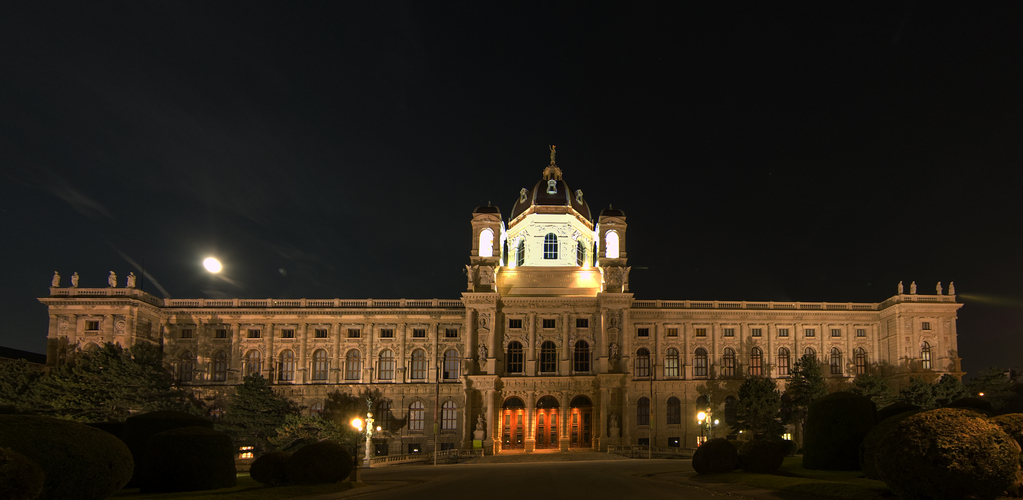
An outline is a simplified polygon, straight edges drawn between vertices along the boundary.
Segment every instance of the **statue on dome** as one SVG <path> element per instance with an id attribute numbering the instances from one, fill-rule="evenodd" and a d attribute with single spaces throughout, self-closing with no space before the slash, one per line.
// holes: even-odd
<path id="1" fill-rule="evenodd" d="M 550 156 L 551 164 L 555 164 L 555 156 L 556 152 L 555 150 L 556 146 L 554 145 L 550 145 Z"/>
<path id="2" fill-rule="evenodd" d="M 136 285 L 136 276 L 133 272 L 129 272 L 129 274 L 126 279 L 126 287 L 129 288 L 134 288 Z"/>
<path id="3" fill-rule="evenodd" d="M 79 276 L 77 272 L 74 272 L 71 278 L 71 283 L 72 287 L 78 287 L 79 283 Z"/>
<path id="4" fill-rule="evenodd" d="M 116 275 L 114 271 L 110 271 L 110 273 L 108 277 L 108 285 L 111 287 L 116 287 L 117 285 L 117 279 Z"/>
<path id="5" fill-rule="evenodd" d="M 917 286 L 915 282 L 916 281 L 912 281 L 910 287 L 910 293 L 915 295 L 917 292 Z"/>
<path id="6" fill-rule="evenodd" d="M 936 286 L 936 294 L 938 295 L 942 295 L 943 291 L 943 289 L 941 283 L 942 282 L 938 282 Z"/>
<path id="7" fill-rule="evenodd" d="M 948 294 L 951 295 L 955 295 L 955 291 L 954 282 L 950 282 L 948 290 Z"/>
<path id="8" fill-rule="evenodd" d="M 904 292 L 903 282 L 901 280 L 898 284 L 897 289 L 897 293 L 901 296 Z"/>
<path id="9" fill-rule="evenodd" d="M 51 287 L 59 287 L 61 277 L 57 271 L 55 271 L 53 276 L 51 280 Z"/>

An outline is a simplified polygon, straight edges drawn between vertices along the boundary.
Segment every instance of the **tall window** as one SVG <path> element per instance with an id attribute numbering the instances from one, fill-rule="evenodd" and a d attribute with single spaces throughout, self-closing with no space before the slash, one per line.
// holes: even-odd
<path id="1" fill-rule="evenodd" d="M 394 354 L 390 349 L 386 349 L 381 351 L 378 358 L 378 380 L 394 380 L 395 361 Z"/>
<path id="2" fill-rule="evenodd" d="M 427 366 L 426 354 L 423 349 L 416 349 L 412 354 L 410 375 L 410 379 L 415 380 L 426 380 Z"/>
<path id="3" fill-rule="evenodd" d="M 295 357 L 293 351 L 289 350 L 285 350 L 279 354 L 278 380 L 283 381 L 293 381 L 295 372 Z"/>
<path id="4" fill-rule="evenodd" d="M 377 409 L 375 414 L 377 425 L 381 427 L 382 430 L 386 432 L 390 431 L 393 426 L 393 415 L 391 409 L 391 403 L 386 400 L 380 400 L 377 405 Z"/>
<path id="5" fill-rule="evenodd" d="M 315 381 L 323 381 L 327 380 L 328 368 L 328 359 L 326 350 L 322 349 L 317 349 L 313 355 L 313 373 L 312 379 Z"/>
<path id="6" fill-rule="evenodd" d="M 669 348 L 666 353 L 665 362 L 665 377 L 672 378 L 677 378 L 679 375 L 679 353 L 677 349 L 673 348 Z"/>
<path id="7" fill-rule="evenodd" d="M 645 397 L 641 397 L 637 402 L 637 426 L 648 426 L 650 423 L 650 404 L 649 399 Z"/>
<path id="8" fill-rule="evenodd" d="M 322 416 L 324 408 L 324 404 L 321 402 L 315 402 L 310 407 L 310 415 L 317 416 Z"/>
<path id="9" fill-rule="evenodd" d="M 455 349 L 447 350 L 444 355 L 444 366 L 443 379 L 452 381 L 459 379 L 460 363 L 458 353 Z"/>
<path id="10" fill-rule="evenodd" d="M 736 362 L 734 349 L 729 348 L 725 348 L 722 360 L 721 376 L 726 377 L 735 377 L 735 368 Z"/>
<path id="11" fill-rule="evenodd" d="M 577 266 L 583 266 L 585 262 L 585 246 L 582 241 L 577 241 L 576 255 L 577 257 Z"/>
<path id="12" fill-rule="evenodd" d="M 227 381 L 228 364 L 227 357 L 223 351 L 219 351 L 213 356 L 212 373 L 212 381 Z"/>
<path id="13" fill-rule="evenodd" d="M 246 376 L 261 373 L 262 369 L 261 364 L 261 355 L 259 351 L 254 349 L 248 352 L 245 357 L 244 368 Z"/>
<path id="14" fill-rule="evenodd" d="M 866 353 L 863 348 L 858 348 L 854 351 L 854 355 L 856 375 L 867 374 L 867 364 Z"/>
<path id="15" fill-rule="evenodd" d="M 557 360 L 556 345 L 551 341 L 544 341 L 541 346 L 541 362 L 540 371 L 544 373 L 552 373 L 557 371 Z"/>
<path id="16" fill-rule="evenodd" d="M 707 351 L 702 347 L 696 349 L 694 357 L 694 377 L 708 377 L 707 356 Z"/>
<path id="17" fill-rule="evenodd" d="M 409 408 L 409 430 L 412 432 L 423 432 L 425 425 L 425 407 L 423 403 L 419 401 L 416 401 L 411 404 Z"/>
<path id="18" fill-rule="evenodd" d="M 195 362 L 193 357 L 190 351 L 185 351 L 181 356 L 179 365 L 178 380 L 181 382 L 188 382 L 192 381 L 193 377 L 194 364 Z"/>
<path id="19" fill-rule="evenodd" d="M 350 349 L 346 355 L 345 380 L 356 381 L 360 379 L 362 370 L 361 363 L 361 357 L 360 352 L 356 349 Z"/>
<path id="20" fill-rule="evenodd" d="M 830 363 L 830 373 L 833 375 L 840 375 L 843 373 L 841 364 L 842 360 L 841 351 L 837 347 L 831 348 Z"/>
<path id="21" fill-rule="evenodd" d="M 480 232 L 478 253 L 480 257 L 493 257 L 493 250 L 494 234 L 493 230 L 489 228 L 485 228 Z"/>
<path id="22" fill-rule="evenodd" d="M 524 264 L 525 254 L 525 243 L 524 239 L 520 239 L 517 246 L 516 253 L 516 266 L 521 266 Z"/>
<path id="23" fill-rule="evenodd" d="M 549 233 L 544 237 L 543 258 L 546 260 L 558 259 L 558 245 L 557 236 L 553 233 Z"/>
<path id="24" fill-rule="evenodd" d="M 574 362 L 573 371 L 580 373 L 590 372 L 590 352 L 588 343 L 582 339 L 576 342 L 574 350 Z"/>
<path id="25" fill-rule="evenodd" d="M 778 371 L 778 377 L 787 377 L 789 374 L 790 358 L 790 354 L 788 349 L 784 347 L 780 347 L 778 353 L 777 365 Z"/>
<path id="26" fill-rule="evenodd" d="M 614 259 L 619 258 L 619 238 L 617 232 L 612 230 L 605 233 L 605 254 L 606 258 Z"/>
<path id="27" fill-rule="evenodd" d="M 508 349 L 508 354 L 506 360 L 506 373 L 523 373 L 523 347 L 518 341 L 509 342 Z"/>
<path id="28" fill-rule="evenodd" d="M 455 402 L 449 400 L 443 404 L 441 413 L 442 421 L 441 430 L 455 430 L 457 427 L 457 410 Z"/>
<path id="29" fill-rule="evenodd" d="M 637 350 L 634 368 L 635 377 L 650 377 L 650 352 L 645 348 L 641 348 Z"/>
<path id="30" fill-rule="evenodd" d="M 808 356 L 812 357 L 816 360 L 816 354 L 815 350 L 811 347 L 807 347 L 804 351 L 804 356 Z"/>
<path id="31" fill-rule="evenodd" d="M 922 346 L 921 353 L 921 358 L 922 362 L 921 367 L 924 369 L 931 369 L 931 352 L 930 347 L 928 342 L 924 342 Z"/>
<path id="32" fill-rule="evenodd" d="M 681 405 L 680 400 L 676 397 L 670 397 L 667 402 L 666 410 L 667 418 L 667 424 L 671 425 L 676 424 L 676 425 L 681 423 Z"/>
<path id="33" fill-rule="evenodd" d="M 763 376 L 763 357 L 761 349 L 758 347 L 753 347 L 751 350 L 749 370 L 749 376 Z"/>

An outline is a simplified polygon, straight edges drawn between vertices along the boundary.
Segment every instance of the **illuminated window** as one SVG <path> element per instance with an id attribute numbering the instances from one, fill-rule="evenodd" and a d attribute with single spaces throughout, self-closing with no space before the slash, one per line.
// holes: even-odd
<path id="1" fill-rule="evenodd" d="M 493 255 L 494 231 L 489 228 L 485 228 L 480 232 L 478 253 L 480 257 L 492 257 Z"/>
<path id="2" fill-rule="evenodd" d="M 762 337 L 762 333 L 763 329 L 761 328 L 752 328 L 751 331 L 751 337 Z"/>
<path id="3" fill-rule="evenodd" d="M 185 329 L 181 329 L 181 338 L 184 339 L 189 339 L 193 338 L 193 329 L 189 328 Z"/>
<path id="4" fill-rule="evenodd" d="M 293 329 L 282 329 L 281 332 L 281 337 L 284 338 L 290 339 L 295 338 L 295 330 Z"/>
<path id="5" fill-rule="evenodd" d="M 677 328 L 667 328 L 666 331 L 666 336 L 669 337 L 677 337 L 678 335 L 679 329 Z"/>
<path id="6" fill-rule="evenodd" d="M 279 354 L 278 379 L 280 381 L 293 381 L 295 372 L 295 357 L 293 351 L 289 350 L 285 350 Z"/>
<path id="7" fill-rule="evenodd" d="M 834 338 L 841 337 L 841 329 L 832 329 L 830 330 L 831 334 L 831 337 Z"/>
<path id="8" fill-rule="evenodd" d="M 804 336 L 807 337 L 815 337 L 815 329 L 805 329 L 804 332 Z"/>
<path id="9" fill-rule="evenodd" d="M 410 405 L 409 410 L 409 431 L 412 432 L 420 433 L 424 430 L 425 424 L 425 408 L 423 402 L 417 401 Z"/>
<path id="10" fill-rule="evenodd" d="M 509 328 L 512 329 L 521 329 L 522 327 L 522 319 L 509 319 Z"/>
<path id="11" fill-rule="evenodd" d="M 216 329 L 215 332 L 215 338 L 222 339 L 226 339 L 227 337 L 227 329 Z"/>
<path id="12" fill-rule="evenodd" d="M 315 329 L 314 332 L 314 338 L 327 338 L 328 334 L 328 330 L 326 329 Z"/>
<path id="13" fill-rule="evenodd" d="M 413 331 L 413 338 L 425 338 L 426 336 L 426 329 L 422 328 L 414 328 Z"/>
<path id="14" fill-rule="evenodd" d="M 378 401 L 377 408 L 375 413 L 377 424 L 382 430 L 386 432 L 391 430 L 393 426 L 393 415 L 391 409 L 391 403 L 386 400 Z"/>
<path id="15" fill-rule="evenodd" d="M 698 337 L 706 337 L 707 333 L 707 329 L 705 328 L 696 328 L 695 331 L 695 336 Z"/>
<path id="16" fill-rule="evenodd" d="M 831 348 L 830 363 L 830 373 L 833 375 L 841 375 L 843 372 L 841 364 L 842 360 L 841 351 L 837 347 Z"/>
<path id="17" fill-rule="evenodd" d="M 378 358 L 378 380 L 393 380 L 394 377 L 395 363 L 394 353 L 390 349 L 386 349 L 381 351 Z"/>
<path id="18" fill-rule="evenodd" d="M 735 328 L 724 328 L 723 331 L 723 336 L 726 337 L 734 337 Z"/>
<path id="19" fill-rule="evenodd" d="M 444 353 L 444 363 L 443 380 L 454 381 L 459 378 L 460 364 L 458 353 L 454 348 L 449 350 Z"/>
<path id="20" fill-rule="evenodd" d="M 808 356 L 813 358 L 816 359 L 816 351 L 811 347 L 807 347 L 804 351 L 804 356 Z"/>
<path id="21" fill-rule="evenodd" d="M 787 377 L 789 374 L 790 358 L 790 354 L 788 349 L 784 347 L 779 349 L 777 362 L 778 374 L 779 377 Z"/>
<path id="22" fill-rule="evenodd" d="M 557 236 L 553 233 L 549 233 L 544 237 L 543 252 L 543 258 L 546 260 L 554 260 L 558 259 L 558 245 Z"/>
<path id="23" fill-rule="evenodd" d="M 619 258 L 619 237 L 616 231 L 611 230 L 605 233 L 605 257 L 611 259 L 615 259 Z"/>
<path id="24" fill-rule="evenodd" d="M 749 376 L 763 376 L 763 357 L 761 349 L 758 347 L 753 347 L 751 350 L 749 370 Z"/>
<path id="25" fill-rule="evenodd" d="M 261 363 L 261 353 L 257 350 L 251 350 L 245 355 L 244 368 L 246 376 L 256 374 L 260 374 L 262 370 Z"/>
<path id="26" fill-rule="evenodd" d="M 250 459 L 254 458 L 254 451 L 253 453 L 254 447 L 252 446 L 245 446 L 239 448 L 239 452 L 238 457 L 240 459 Z"/>
<path id="27" fill-rule="evenodd" d="M 544 373 L 553 373 L 557 371 L 557 362 L 556 345 L 551 341 L 544 341 L 541 346 L 541 358 L 540 371 Z"/>
<path id="28" fill-rule="evenodd" d="M 854 352 L 855 367 L 857 375 L 866 374 L 867 372 L 867 364 L 866 353 L 863 348 L 857 348 Z"/>
<path id="29" fill-rule="evenodd" d="M 667 415 L 666 423 L 669 425 L 679 425 L 681 422 L 681 404 L 679 399 L 675 397 L 671 397 L 667 400 L 666 411 L 666 417 Z"/>
<path id="30" fill-rule="evenodd" d="M 441 430 L 455 430 L 457 427 L 457 408 L 455 402 L 449 400 L 443 404 L 441 412 L 442 421 Z"/>
<path id="31" fill-rule="evenodd" d="M 866 337 L 866 329 L 856 329 L 856 337 Z"/>
<path id="32" fill-rule="evenodd" d="M 212 371 L 212 381 L 227 381 L 228 363 L 226 354 L 222 351 L 215 353 L 213 358 Z"/>
<path id="33" fill-rule="evenodd" d="M 525 254 L 525 244 L 524 239 L 520 239 L 517 246 L 516 253 L 516 266 L 521 266 L 524 264 Z"/>
<path id="34" fill-rule="evenodd" d="M 256 339 L 260 338 L 261 334 L 260 330 L 258 329 L 248 329 L 247 333 L 247 337 L 251 339 Z"/>
<path id="35" fill-rule="evenodd" d="M 735 368 L 736 362 L 734 349 L 729 348 L 725 348 L 723 353 L 721 373 L 722 377 L 734 377 L 736 372 Z"/>
<path id="36" fill-rule="evenodd" d="M 789 329 L 787 328 L 779 328 L 778 331 L 778 337 L 788 337 L 789 335 Z"/>
<path id="37" fill-rule="evenodd" d="M 708 362 L 707 352 L 703 347 L 696 349 L 694 356 L 694 364 L 693 368 L 695 377 L 707 377 L 708 373 L 707 360 Z"/>
<path id="38" fill-rule="evenodd" d="M 650 352 L 645 348 L 641 348 L 637 350 L 634 368 L 635 377 L 650 377 Z"/>
<path id="39" fill-rule="evenodd" d="M 585 262 L 585 246 L 582 241 L 578 241 L 576 250 L 577 258 L 577 266 L 583 266 Z"/>
<path id="40" fill-rule="evenodd" d="M 323 381 L 327 380 L 328 368 L 328 359 L 326 350 L 318 349 L 313 353 L 313 373 L 312 379 L 315 381 Z"/>
<path id="41" fill-rule="evenodd" d="M 190 351 L 185 351 L 180 358 L 178 374 L 178 380 L 181 382 L 191 382 L 193 378 L 194 363 L 195 363 L 194 359 Z"/>
<path id="42" fill-rule="evenodd" d="M 649 426 L 650 422 L 650 407 L 649 398 L 643 397 L 637 401 L 637 426 Z"/>
<path id="43" fill-rule="evenodd" d="M 508 349 L 508 354 L 506 360 L 506 373 L 523 373 L 523 347 L 518 341 L 509 342 Z"/>
<path id="44" fill-rule="evenodd" d="M 590 351 L 588 343 L 582 339 L 576 342 L 574 350 L 574 362 L 573 371 L 580 373 L 590 372 Z"/>
<path id="45" fill-rule="evenodd" d="M 352 381 L 356 381 L 360 379 L 362 370 L 361 363 L 361 355 L 359 350 L 355 349 L 350 349 L 346 355 L 345 380 Z"/>
<path id="46" fill-rule="evenodd" d="M 416 349 L 412 355 L 410 375 L 410 379 L 415 380 L 426 380 L 427 367 L 426 352 L 422 349 Z"/>
<path id="47" fill-rule="evenodd" d="M 931 352 L 930 347 L 928 342 L 924 342 L 922 346 L 921 353 L 921 357 L 922 363 L 921 365 L 923 369 L 931 369 Z"/>
<path id="48" fill-rule="evenodd" d="M 677 349 L 673 348 L 669 348 L 666 353 L 665 362 L 665 376 L 669 378 L 677 378 L 679 375 L 679 353 Z"/>

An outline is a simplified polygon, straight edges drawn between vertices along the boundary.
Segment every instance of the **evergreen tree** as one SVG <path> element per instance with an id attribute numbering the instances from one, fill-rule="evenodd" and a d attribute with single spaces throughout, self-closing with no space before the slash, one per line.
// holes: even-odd
<path id="1" fill-rule="evenodd" d="M 286 416 L 283 424 L 277 428 L 274 436 L 268 439 L 269 443 L 278 451 L 294 451 L 304 445 L 325 440 L 330 440 L 340 442 L 348 449 L 352 449 L 360 444 L 360 433 L 349 425 L 345 426 L 338 425 L 334 421 L 323 418 L 317 415 L 304 416 L 295 414 Z"/>
<path id="2" fill-rule="evenodd" d="M 980 397 L 990 402 L 995 410 L 1001 411 L 1009 408 L 1019 411 L 1020 396 L 1012 389 L 1016 384 L 1006 376 L 1005 370 L 995 367 L 991 367 L 979 372 L 970 379 L 966 385 L 968 391 L 971 396 Z"/>
<path id="3" fill-rule="evenodd" d="M 778 420 L 781 403 L 781 396 L 773 379 L 754 377 L 745 380 L 740 387 L 738 393 L 739 398 L 736 410 L 736 422 L 732 429 L 744 431 L 755 438 L 763 438 L 780 436 L 782 428 Z"/>
<path id="4" fill-rule="evenodd" d="M 794 425 L 801 438 L 802 428 L 809 405 L 815 400 L 827 394 L 827 384 L 825 380 L 819 363 L 814 355 L 804 355 L 794 364 L 790 372 L 790 377 L 786 385 L 786 403 L 785 413 Z"/>
<path id="5" fill-rule="evenodd" d="M 298 413 L 298 407 L 286 397 L 275 392 L 269 380 L 258 374 L 245 376 L 242 383 L 230 398 L 226 408 L 224 420 L 225 428 L 235 439 L 238 444 L 254 446 L 260 452 L 271 450 L 275 446 L 269 441 L 277 435 L 277 429 L 286 423 L 287 417 Z"/>
<path id="6" fill-rule="evenodd" d="M 943 407 L 968 395 L 967 389 L 957 377 L 949 374 L 944 374 L 933 387 L 934 402 L 935 407 Z"/>
<path id="7" fill-rule="evenodd" d="M 35 386 L 39 379 L 44 375 L 44 371 L 37 366 L 23 359 L 6 362 L 0 362 L 0 407 L 10 408 L 20 412 L 31 411 L 41 404 L 35 397 Z"/>
<path id="8" fill-rule="evenodd" d="M 889 405 L 895 398 L 895 394 L 887 379 L 879 375 L 861 374 L 855 377 L 852 387 L 848 392 L 868 397 L 880 408 Z"/>
<path id="9" fill-rule="evenodd" d="M 899 390 L 898 400 L 907 403 L 915 405 L 927 409 L 935 407 L 935 400 L 934 387 L 919 377 L 911 377 L 909 384 Z"/>

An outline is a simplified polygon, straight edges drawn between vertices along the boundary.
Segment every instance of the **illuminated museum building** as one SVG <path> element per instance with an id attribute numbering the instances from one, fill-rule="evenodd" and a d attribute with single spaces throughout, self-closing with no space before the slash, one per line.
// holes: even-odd
<path id="1" fill-rule="evenodd" d="M 459 299 L 161 299 L 129 286 L 98 288 L 60 287 L 56 276 L 48 298 L 39 299 L 49 307 L 48 364 L 58 364 L 69 348 L 112 342 L 128 345 L 142 341 L 159 342 L 180 382 L 219 398 L 246 375 L 257 372 L 277 382 L 280 391 L 313 411 L 320 411 L 328 394 L 337 391 L 355 395 L 378 392 L 374 414 L 385 431 L 374 436 L 378 455 L 432 450 L 435 417 L 441 449 L 472 447 L 477 427 L 486 454 L 511 450 L 590 448 L 606 450 L 608 445 L 696 446 L 702 432 L 696 418 L 709 384 L 726 388 L 712 395 L 710 403 L 721 422 L 743 376 L 765 376 L 784 380 L 795 362 L 806 352 L 818 356 L 826 376 L 848 379 L 878 363 L 891 365 L 897 383 L 909 375 L 959 375 L 955 293 L 927 295 L 900 292 L 880 303 L 683 300 L 636 300 L 629 289 L 626 214 L 609 207 L 594 218 L 581 190 L 571 191 L 553 157 L 536 186 L 521 189 L 506 222 L 497 207 L 478 207 L 472 214 L 467 289 Z"/>

